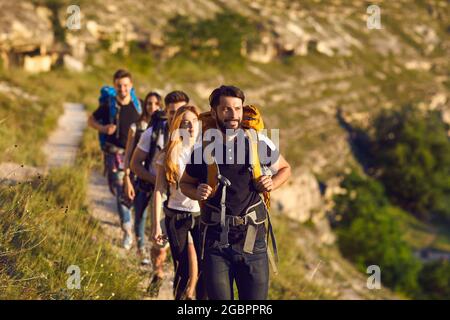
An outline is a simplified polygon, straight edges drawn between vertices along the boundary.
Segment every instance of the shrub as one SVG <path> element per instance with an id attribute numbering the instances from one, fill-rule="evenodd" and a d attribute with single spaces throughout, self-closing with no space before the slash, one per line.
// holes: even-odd
<path id="1" fill-rule="evenodd" d="M 420 267 L 419 261 L 414 257 L 411 249 L 402 237 L 402 231 L 395 217 L 400 209 L 390 205 L 385 195 L 382 185 L 378 182 L 369 178 L 365 179 L 353 172 L 343 180 L 342 185 L 348 191 L 346 194 L 335 197 L 336 205 L 336 212 L 343 218 L 337 224 L 338 244 L 343 254 L 355 263 L 360 270 L 364 272 L 369 265 L 378 265 L 381 269 L 381 280 L 385 285 L 398 291 L 410 294 L 418 289 L 417 277 Z"/>
<path id="2" fill-rule="evenodd" d="M 416 214 L 419 218 L 430 219 L 433 213 L 450 221 L 450 143 L 447 136 L 447 130 L 438 113 L 434 112 L 428 113 L 421 112 L 411 106 L 405 106 L 399 110 L 382 113 L 375 121 L 375 135 L 372 153 L 375 160 L 375 164 L 380 173 L 380 178 L 393 201 L 405 209 Z"/>

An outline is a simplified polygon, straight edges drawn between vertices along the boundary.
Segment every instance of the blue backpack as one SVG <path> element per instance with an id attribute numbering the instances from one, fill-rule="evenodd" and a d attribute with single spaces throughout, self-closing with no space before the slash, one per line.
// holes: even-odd
<path id="1" fill-rule="evenodd" d="M 102 105 L 108 105 L 109 109 L 109 123 L 101 123 L 102 125 L 109 124 L 114 124 L 117 116 L 118 118 L 118 113 L 119 109 L 116 105 L 116 91 L 114 87 L 108 86 L 103 86 L 100 91 L 99 104 Z M 142 113 L 142 109 L 140 101 L 137 97 L 134 88 L 132 88 L 130 93 L 133 104 L 135 108 L 139 115 Z M 101 148 L 103 149 L 105 144 L 107 135 L 104 133 L 99 133 L 99 143 Z M 119 126 L 116 131 L 116 136 L 119 137 Z"/>

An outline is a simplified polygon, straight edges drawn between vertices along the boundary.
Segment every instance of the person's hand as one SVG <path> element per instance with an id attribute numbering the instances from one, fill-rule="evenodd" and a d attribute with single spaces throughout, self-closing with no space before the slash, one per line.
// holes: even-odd
<path id="1" fill-rule="evenodd" d="M 212 193 L 213 189 L 207 184 L 201 183 L 197 188 L 197 199 L 201 201 L 202 200 L 206 200 Z"/>
<path id="2" fill-rule="evenodd" d="M 115 133 L 117 127 L 115 127 L 117 126 L 113 124 L 103 125 L 103 130 L 102 130 L 104 134 L 110 135 L 114 134 L 114 131 Z"/>
<path id="3" fill-rule="evenodd" d="M 256 188 L 258 192 L 271 192 L 273 189 L 273 184 L 272 177 L 270 176 L 260 176 L 255 182 L 255 188 Z"/>
<path id="4" fill-rule="evenodd" d="M 131 182 L 130 177 L 127 175 L 125 175 L 124 178 L 124 190 L 125 194 L 130 200 L 134 200 L 135 196 L 135 191 L 132 183 Z"/>
<path id="5" fill-rule="evenodd" d="M 163 234 L 162 235 L 162 230 L 160 224 L 158 223 L 153 223 L 152 226 L 151 239 L 154 243 L 158 245 L 162 245 L 164 242 L 165 238 Z"/>

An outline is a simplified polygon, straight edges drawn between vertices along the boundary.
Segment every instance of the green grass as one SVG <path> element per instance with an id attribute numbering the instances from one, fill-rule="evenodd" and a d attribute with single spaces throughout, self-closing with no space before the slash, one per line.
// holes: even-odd
<path id="1" fill-rule="evenodd" d="M 398 211 L 399 215 L 397 218 L 401 225 L 404 235 L 405 240 L 409 243 L 412 248 L 416 250 L 428 248 L 450 252 L 450 233 L 447 226 L 442 226 L 423 222 L 419 220 L 412 215 L 401 211 Z"/>
<path id="2" fill-rule="evenodd" d="M 279 254 L 278 275 L 274 274 L 271 268 L 271 279 L 269 293 L 269 298 L 274 300 L 285 299 L 283 300 L 305 299 L 334 298 L 331 296 L 326 296 L 320 287 L 315 285 L 307 279 L 308 274 L 303 263 L 304 259 L 303 254 L 303 249 L 296 245 L 295 239 L 291 238 L 295 231 L 303 233 L 302 228 L 299 224 L 292 229 L 288 222 L 279 217 L 273 215 L 272 219 L 279 248 Z"/>
<path id="3" fill-rule="evenodd" d="M 432 226 L 418 220 L 411 215 L 407 214 L 402 217 L 398 217 L 400 222 L 403 224 L 403 227 L 405 238 L 411 246 L 411 247 L 415 249 L 430 248 L 435 248 L 436 241 L 439 239 L 441 241 L 445 239 L 445 234 L 437 230 Z"/>
<path id="4" fill-rule="evenodd" d="M 28 182 L 11 187 L 0 186 L 0 211 L 2 218 L 0 222 L 1 233 L 0 240 L 0 299 L 135 299 L 140 297 L 136 288 L 139 278 L 131 270 L 123 268 L 123 264 L 115 255 L 108 241 L 105 237 L 99 225 L 89 214 L 85 199 L 88 175 L 84 164 L 80 163 L 76 167 L 53 170 L 47 177 L 35 178 Z M 77 265 L 81 271 L 81 289 L 69 289 L 66 283 L 68 279 L 67 268 L 72 265 Z"/>
<path id="5" fill-rule="evenodd" d="M 359 297 L 365 299 L 389 299 L 394 297 L 390 291 L 385 289 L 379 290 L 372 290 L 364 289 L 367 275 L 360 273 L 346 260 L 341 256 L 335 245 L 321 244 L 318 240 L 322 234 L 312 222 L 302 224 L 273 211 L 271 217 L 276 235 L 279 253 L 278 273 L 276 276 L 271 269 L 270 278 L 269 298 L 274 300 L 283 299 L 287 300 L 306 299 L 342 299 L 342 289 L 351 288 L 352 283 L 360 286 Z M 341 269 L 336 269 L 336 264 Z"/>
<path id="6" fill-rule="evenodd" d="M 97 94 L 102 83 L 106 83 L 106 79 L 102 78 L 102 74 L 90 73 L 75 74 L 58 68 L 50 72 L 37 75 L 30 75 L 19 69 L 13 69 L 8 72 L 0 70 L 0 80 L 26 93 L 12 94 L 0 93 L 0 102 L 2 106 L 0 110 L 0 161 L 10 161 L 37 166 L 45 165 L 45 158 L 41 148 L 47 139 L 50 132 L 56 127 L 57 121 L 63 109 L 63 102 L 81 102 L 88 105 L 96 104 Z M 25 94 L 36 97 L 36 100 L 28 99 Z"/>
<path id="7" fill-rule="evenodd" d="M 58 118 L 60 111 L 60 107 L 49 107 L 48 102 L 44 101 L 34 102 L 21 97 L 10 96 L 0 93 L 0 102 L 2 106 L 0 110 L 0 162 L 5 161 L 11 161 L 35 165 L 40 165 L 45 162 L 43 154 L 39 147 L 45 142 L 48 134 L 54 127 Z"/>

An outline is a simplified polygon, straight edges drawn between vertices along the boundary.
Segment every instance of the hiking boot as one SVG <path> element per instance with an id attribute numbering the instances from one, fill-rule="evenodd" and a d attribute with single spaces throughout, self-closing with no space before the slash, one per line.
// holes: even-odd
<path id="1" fill-rule="evenodd" d="M 156 298 L 158 296 L 163 280 L 164 279 L 156 274 L 154 274 L 147 290 L 147 294 L 148 293 L 150 297 Z"/>

